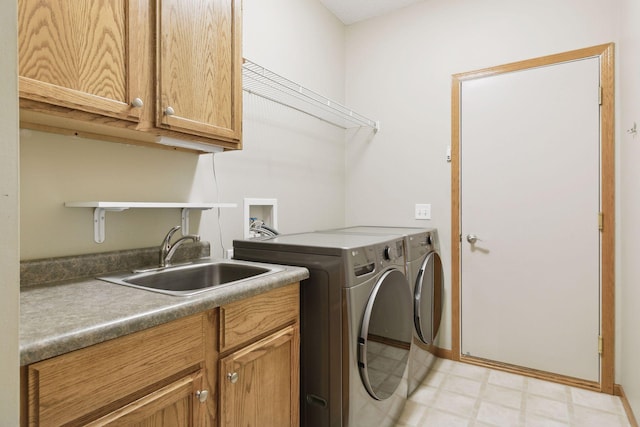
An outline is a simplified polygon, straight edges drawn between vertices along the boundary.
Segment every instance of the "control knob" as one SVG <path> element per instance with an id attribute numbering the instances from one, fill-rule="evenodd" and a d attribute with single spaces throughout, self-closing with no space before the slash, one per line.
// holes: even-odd
<path id="1" fill-rule="evenodd" d="M 396 258 L 397 254 L 395 248 L 392 246 L 385 246 L 385 247 L 383 251 L 383 257 L 386 261 L 390 261 Z"/>

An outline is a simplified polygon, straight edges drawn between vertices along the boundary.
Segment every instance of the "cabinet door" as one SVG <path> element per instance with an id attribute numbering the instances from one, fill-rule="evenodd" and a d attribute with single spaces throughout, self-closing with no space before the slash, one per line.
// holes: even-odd
<path id="1" fill-rule="evenodd" d="M 222 426 L 267 427 L 299 426 L 299 331 L 297 325 L 292 325 L 222 359 L 220 363 L 220 414 Z"/>
<path id="2" fill-rule="evenodd" d="M 28 426 L 42 426 L 78 425 L 79 421 L 106 414 L 111 410 L 130 402 L 135 396 L 140 397 L 157 388 L 156 384 L 166 383 L 182 372 L 198 372 L 205 358 L 203 318 L 201 313 L 108 341 L 104 342 L 29 365 L 27 370 L 28 414 Z"/>
<path id="3" fill-rule="evenodd" d="M 158 85 L 156 126 L 197 135 L 214 137 L 231 141 L 239 141 L 241 132 L 242 101 L 241 52 L 241 0 L 158 0 L 158 46 L 157 59 Z"/>
<path id="4" fill-rule="evenodd" d="M 19 61 L 19 85 L 21 98 L 47 104 L 137 122 L 140 118 L 142 109 L 131 105 L 135 98 L 142 98 L 140 83 L 142 52 L 144 45 L 143 31 L 149 27 L 138 19 L 146 13 L 146 0 L 108 0 L 100 1 L 78 0 L 18 0 Z"/>
<path id="5" fill-rule="evenodd" d="M 133 427 L 137 426 L 144 427 L 181 427 L 202 426 L 205 412 L 205 404 L 200 402 L 196 394 L 202 385 L 202 374 L 198 373 L 181 379 L 101 418 L 87 425 L 91 427 L 98 426 L 105 426 L 116 427 L 120 426 Z"/>

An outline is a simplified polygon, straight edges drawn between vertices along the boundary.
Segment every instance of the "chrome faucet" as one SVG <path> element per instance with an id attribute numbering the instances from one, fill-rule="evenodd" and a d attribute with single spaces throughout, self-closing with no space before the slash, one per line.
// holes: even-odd
<path id="1" fill-rule="evenodd" d="M 169 266 L 174 255 L 179 246 L 188 240 L 192 240 L 194 242 L 200 241 L 200 235 L 186 235 L 180 238 L 171 245 L 171 239 L 174 233 L 179 230 L 182 226 L 174 226 L 167 234 L 164 239 L 160 247 L 160 254 L 159 261 L 160 267 L 165 267 Z"/>

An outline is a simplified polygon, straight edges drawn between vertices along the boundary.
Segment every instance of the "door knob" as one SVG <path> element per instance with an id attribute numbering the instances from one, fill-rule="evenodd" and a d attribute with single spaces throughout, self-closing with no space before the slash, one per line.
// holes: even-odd
<path id="1" fill-rule="evenodd" d="M 228 380 L 233 384 L 235 384 L 238 380 L 239 375 L 238 374 L 237 372 L 232 372 L 234 373 L 228 373 L 227 376 Z"/>
<path id="2" fill-rule="evenodd" d="M 469 234 L 466 236 L 466 240 L 471 244 L 474 244 L 479 240 L 477 236 L 473 234 Z"/>
<path id="3" fill-rule="evenodd" d="M 168 116 L 173 116 L 175 114 L 175 110 L 170 106 L 169 106 L 164 110 L 164 114 Z"/>
<path id="4" fill-rule="evenodd" d="M 201 403 L 204 403 L 207 399 L 209 394 L 207 390 L 200 390 L 196 392 L 196 396 Z"/>
<path id="5" fill-rule="evenodd" d="M 131 105 L 136 108 L 142 108 L 144 105 L 144 103 L 141 98 L 137 97 L 131 101 Z"/>

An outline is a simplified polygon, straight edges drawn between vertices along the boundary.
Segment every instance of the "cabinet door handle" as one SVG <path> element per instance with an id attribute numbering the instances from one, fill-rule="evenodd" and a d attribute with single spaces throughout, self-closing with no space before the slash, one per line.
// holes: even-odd
<path id="1" fill-rule="evenodd" d="M 174 115 L 175 114 L 175 110 L 170 106 L 168 106 L 164 111 L 165 115 L 170 116 Z"/>
<path id="2" fill-rule="evenodd" d="M 131 103 L 132 106 L 136 108 L 142 108 L 144 105 L 144 103 L 141 98 L 137 97 L 138 98 L 133 99 Z"/>
<path id="3" fill-rule="evenodd" d="M 227 379 L 233 384 L 235 384 L 238 380 L 239 376 L 237 372 L 232 372 L 234 373 L 228 373 L 227 375 Z"/>
<path id="4" fill-rule="evenodd" d="M 209 392 L 207 391 L 209 390 L 199 390 L 195 393 L 196 395 L 196 396 L 201 403 L 203 403 L 207 400 Z"/>

